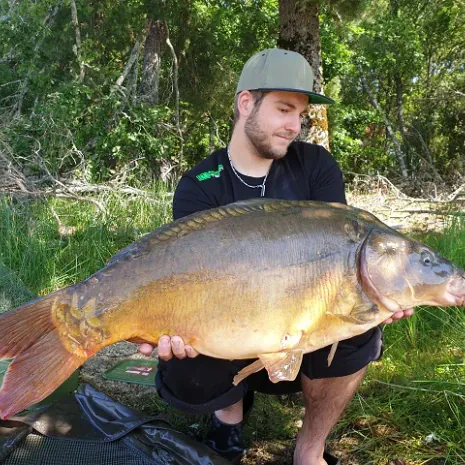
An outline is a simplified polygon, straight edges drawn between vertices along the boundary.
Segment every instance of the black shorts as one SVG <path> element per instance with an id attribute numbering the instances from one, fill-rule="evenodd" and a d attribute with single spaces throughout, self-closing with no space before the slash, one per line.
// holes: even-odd
<path id="1" fill-rule="evenodd" d="M 287 394 L 301 391 L 300 375 L 292 382 L 284 381 L 276 383 L 271 382 L 265 369 L 251 375 L 236 386 L 233 385 L 233 378 L 240 370 L 255 360 L 238 360 L 230 361 L 200 355 L 192 359 L 188 358 L 181 360 L 174 358 L 167 362 L 160 360 L 156 377 L 156 385 L 159 395 L 170 404 L 175 407 L 190 413 L 210 413 L 231 405 L 242 399 L 247 391 L 251 390 L 269 394 Z M 378 326 L 363 334 L 340 342 L 331 366 L 327 367 L 327 359 L 331 346 L 304 355 L 300 371 L 311 379 L 317 379 L 339 377 L 354 374 L 371 362 L 380 358 L 382 351 L 382 332 Z"/>

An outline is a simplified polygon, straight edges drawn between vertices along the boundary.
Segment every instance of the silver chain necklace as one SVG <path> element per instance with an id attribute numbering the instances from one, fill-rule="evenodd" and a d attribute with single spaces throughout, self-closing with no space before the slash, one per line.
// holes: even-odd
<path id="1" fill-rule="evenodd" d="M 257 185 L 251 185 L 244 181 L 237 171 L 236 170 L 231 159 L 229 144 L 227 147 L 227 153 L 230 165 L 232 170 L 235 175 L 239 180 L 241 183 L 250 188 L 261 188 L 261 192 L 259 196 L 264 197 L 265 193 L 266 185 L 267 178 L 271 170 L 272 163 L 270 166 L 266 174 L 262 183 Z"/>

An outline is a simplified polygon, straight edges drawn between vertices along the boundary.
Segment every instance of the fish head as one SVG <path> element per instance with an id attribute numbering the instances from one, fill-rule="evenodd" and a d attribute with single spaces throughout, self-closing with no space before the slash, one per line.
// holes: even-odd
<path id="1" fill-rule="evenodd" d="M 421 305 L 444 306 L 464 306 L 465 300 L 465 281 L 464 270 L 458 267 L 428 246 L 412 240 L 390 230 L 385 231 L 373 229 L 369 233 L 362 245 L 358 255 L 359 265 L 359 280 L 364 291 L 372 300 L 393 312 Z"/>

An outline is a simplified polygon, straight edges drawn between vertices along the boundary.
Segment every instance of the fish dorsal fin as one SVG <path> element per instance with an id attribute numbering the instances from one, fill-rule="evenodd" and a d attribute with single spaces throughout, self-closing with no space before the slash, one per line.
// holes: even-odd
<path id="1" fill-rule="evenodd" d="M 304 209 L 323 209 L 327 211 L 343 211 L 355 215 L 370 214 L 344 204 L 313 201 L 284 200 L 265 198 L 257 198 L 236 202 L 215 208 L 197 212 L 160 227 L 123 249 L 112 257 L 106 265 L 111 265 L 122 260 L 134 258 L 144 254 L 155 244 L 176 239 L 206 227 L 206 225 L 230 218 L 259 212 L 270 213 L 282 212 L 282 214 L 292 214 Z"/>
<path id="2" fill-rule="evenodd" d="M 295 201 L 286 201 L 260 198 L 240 201 L 212 209 L 197 212 L 160 227 L 136 241 L 112 256 L 106 266 L 111 265 L 122 260 L 138 257 L 154 245 L 158 243 L 176 239 L 197 230 L 203 229 L 207 224 L 220 221 L 229 218 L 259 212 L 268 212 L 288 210 L 302 207 L 305 202 Z"/>

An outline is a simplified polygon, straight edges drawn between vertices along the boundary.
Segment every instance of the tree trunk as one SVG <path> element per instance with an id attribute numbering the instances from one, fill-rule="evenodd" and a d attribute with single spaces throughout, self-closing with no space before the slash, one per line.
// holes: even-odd
<path id="1" fill-rule="evenodd" d="M 173 58 L 174 74 L 174 78 L 173 82 L 175 91 L 175 108 L 176 126 L 180 139 L 180 144 L 179 165 L 182 170 L 183 158 L 183 153 L 184 141 L 181 127 L 180 114 L 180 97 L 178 79 L 178 60 L 174 48 L 171 43 L 171 42 L 168 36 L 165 41 L 169 48 Z"/>
<path id="2" fill-rule="evenodd" d="M 161 55 L 166 45 L 166 41 L 168 37 L 168 31 L 167 24 L 163 21 L 151 21 L 148 26 L 149 30 L 145 41 L 144 50 L 144 56 L 141 82 L 139 88 L 139 98 L 141 102 L 151 106 L 158 104 L 159 95 L 158 95 L 161 61 Z"/>
<path id="3" fill-rule="evenodd" d="M 295 51 L 303 55 L 309 61 L 315 76 L 313 91 L 317 93 L 323 93 L 323 77 L 321 57 L 321 49 L 318 0 L 279 0 L 280 24 L 280 37 L 278 41 L 278 47 Z M 329 138 L 326 105 L 310 105 L 308 120 L 303 122 L 301 137 L 303 140 L 321 145 L 329 150 Z"/>
<path id="4" fill-rule="evenodd" d="M 408 142 L 407 135 L 405 128 L 404 114 L 404 110 L 403 99 L 404 101 L 403 92 L 403 84 L 402 79 L 398 70 L 396 70 L 394 74 L 395 85 L 396 87 L 396 92 L 397 110 L 399 130 L 400 130 L 405 145 L 408 146 Z"/>

